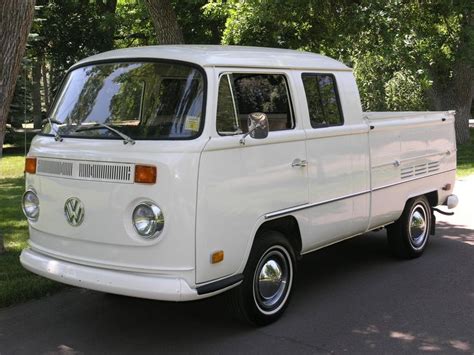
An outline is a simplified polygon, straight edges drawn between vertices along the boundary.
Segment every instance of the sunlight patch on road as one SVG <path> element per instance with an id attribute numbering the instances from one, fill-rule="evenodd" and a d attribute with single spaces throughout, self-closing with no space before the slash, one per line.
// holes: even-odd
<path id="1" fill-rule="evenodd" d="M 442 238 L 452 240 L 458 241 L 469 245 L 474 246 L 474 236 L 442 236 Z"/>
<path id="2" fill-rule="evenodd" d="M 393 338 L 402 340 L 407 341 L 412 341 L 416 339 L 416 337 L 409 333 L 398 332 L 396 331 L 391 331 L 390 333 L 390 337 Z"/>

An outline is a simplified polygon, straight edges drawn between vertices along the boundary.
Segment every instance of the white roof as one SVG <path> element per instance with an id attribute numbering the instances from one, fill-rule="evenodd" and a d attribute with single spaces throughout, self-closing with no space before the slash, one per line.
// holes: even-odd
<path id="1" fill-rule="evenodd" d="M 234 46 L 204 45 L 160 45 L 158 46 L 138 47 L 114 50 L 106 52 L 86 58 L 75 64 L 73 67 L 89 62 L 107 60 L 141 59 L 145 58 L 150 59 L 162 59 L 177 60 L 194 63 L 204 67 L 211 66 L 221 67 L 225 66 L 234 67 L 282 68 L 305 69 L 352 70 L 342 63 L 334 59 L 321 55 L 308 52 L 293 50 L 256 47 Z"/>

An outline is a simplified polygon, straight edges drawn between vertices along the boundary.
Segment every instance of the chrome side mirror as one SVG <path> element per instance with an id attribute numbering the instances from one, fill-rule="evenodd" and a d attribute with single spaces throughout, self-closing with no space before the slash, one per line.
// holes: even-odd
<path id="1" fill-rule="evenodd" d="M 241 138 L 240 143 L 241 145 L 245 145 L 245 138 L 249 135 L 255 139 L 263 139 L 268 136 L 269 128 L 268 119 L 265 113 L 255 112 L 248 115 L 248 132 Z"/>

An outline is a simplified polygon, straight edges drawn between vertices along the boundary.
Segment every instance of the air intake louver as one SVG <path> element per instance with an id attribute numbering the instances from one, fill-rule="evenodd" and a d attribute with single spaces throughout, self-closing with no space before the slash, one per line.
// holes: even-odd
<path id="1" fill-rule="evenodd" d="M 440 167 L 440 162 L 438 161 L 434 162 L 432 162 L 428 163 L 428 171 L 429 173 L 432 172 L 438 171 Z"/>
<path id="2" fill-rule="evenodd" d="M 412 166 L 408 167 L 401 168 L 401 178 L 404 179 L 411 177 L 414 175 L 413 168 Z"/>
<path id="3" fill-rule="evenodd" d="M 131 177 L 131 166 L 127 165 L 108 164 L 86 163 L 79 163 L 79 177 L 86 179 L 102 180 L 113 181 L 129 181 Z"/>
<path id="4" fill-rule="evenodd" d="M 81 180 L 110 182 L 127 183 L 134 183 L 134 178 L 135 168 L 134 164 L 102 162 L 96 162 L 69 160 L 65 160 L 45 158 L 38 158 L 37 163 L 37 174 L 42 175 Z"/>
<path id="5" fill-rule="evenodd" d="M 68 176 L 72 176 L 73 164 L 72 162 L 68 162 L 57 160 L 50 160 L 38 159 L 37 164 L 37 174 L 53 175 Z"/>
<path id="6" fill-rule="evenodd" d="M 405 179 L 413 177 L 416 177 L 430 173 L 438 171 L 440 167 L 440 162 L 438 161 L 434 161 L 436 162 L 431 162 L 423 164 L 420 164 L 412 166 L 405 166 L 400 169 L 401 179 Z"/>

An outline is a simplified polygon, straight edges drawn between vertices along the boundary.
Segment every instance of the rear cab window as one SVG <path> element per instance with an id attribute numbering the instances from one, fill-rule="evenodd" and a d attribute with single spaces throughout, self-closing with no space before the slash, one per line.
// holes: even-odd
<path id="1" fill-rule="evenodd" d="M 344 120 L 339 97 L 336 80 L 334 74 L 320 73 L 303 73 L 302 78 L 308 109 L 311 126 L 314 128 L 319 128 L 335 126 L 339 126 L 344 124 Z"/>
<path id="2" fill-rule="evenodd" d="M 269 123 L 269 131 L 277 131 L 293 129 L 295 126 L 294 116 L 289 93 L 288 84 L 285 75 L 281 74 L 251 73 L 225 73 L 220 76 L 219 83 L 216 122 L 217 132 L 221 135 L 234 135 L 248 132 L 248 127 L 247 122 L 249 114 L 255 112 L 262 112 L 267 115 Z"/>

